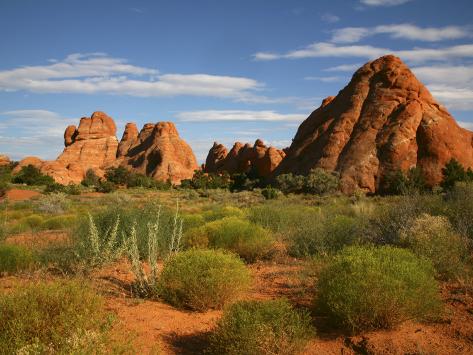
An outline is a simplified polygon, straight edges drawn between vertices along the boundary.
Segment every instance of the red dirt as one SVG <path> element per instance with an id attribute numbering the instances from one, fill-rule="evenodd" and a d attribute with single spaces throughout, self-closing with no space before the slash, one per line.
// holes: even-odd
<path id="1" fill-rule="evenodd" d="M 67 233 L 63 231 L 44 231 L 36 233 L 25 233 L 16 235 L 6 238 L 5 242 L 8 244 L 13 244 L 20 245 L 28 247 L 32 249 L 36 249 L 48 247 L 54 245 L 64 245 L 69 241 L 69 237 Z"/>
<path id="2" fill-rule="evenodd" d="M 36 191 L 29 190 L 15 189 L 10 189 L 12 190 L 8 190 L 4 198 L 8 198 L 8 200 L 13 201 L 21 201 L 28 200 L 41 195 L 41 193 Z"/>

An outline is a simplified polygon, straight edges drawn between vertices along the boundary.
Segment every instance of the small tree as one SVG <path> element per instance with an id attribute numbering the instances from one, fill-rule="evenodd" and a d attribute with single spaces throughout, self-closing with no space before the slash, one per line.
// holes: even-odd
<path id="1" fill-rule="evenodd" d="M 53 178 L 47 175 L 45 175 L 36 167 L 32 165 L 28 165 L 23 167 L 17 175 L 13 178 L 13 182 L 16 183 L 30 185 L 49 185 L 54 183 Z"/>
<path id="2" fill-rule="evenodd" d="M 129 180 L 130 173 L 126 168 L 122 167 L 119 167 L 115 168 L 110 168 L 106 170 L 105 176 L 107 180 L 108 181 L 114 184 L 119 185 L 127 185 L 127 184 Z"/>
<path id="3" fill-rule="evenodd" d="M 469 168 L 467 172 L 465 169 L 456 159 L 452 158 L 445 166 L 442 170 L 443 178 L 441 183 L 441 187 L 446 190 L 449 190 L 453 188 L 457 182 L 466 181 L 470 180 L 473 174 Z"/>
<path id="4" fill-rule="evenodd" d="M 415 167 L 407 171 L 407 173 L 403 173 L 400 169 L 390 173 L 385 177 L 384 183 L 384 187 L 383 192 L 388 194 L 397 195 L 404 195 L 427 190 L 427 185 L 421 168 Z"/>
<path id="5" fill-rule="evenodd" d="M 277 187 L 282 191 L 287 194 L 288 193 L 299 193 L 303 191 L 305 184 L 305 177 L 300 175 L 294 175 L 291 173 L 285 174 L 279 175 L 276 179 L 277 183 Z"/>
<path id="6" fill-rule="evenodd" d="M 85 176 L 81 183 L 82 185 L 87 187 L 98 186 L 100 181 L 99 182 L 99 178 L 95 173 L 93 169 L 88 169 L 86 172 Z"/>

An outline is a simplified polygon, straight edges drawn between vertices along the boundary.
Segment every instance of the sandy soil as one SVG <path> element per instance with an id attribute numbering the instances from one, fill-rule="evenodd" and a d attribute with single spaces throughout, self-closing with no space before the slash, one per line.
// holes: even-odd
<path id="1" fill-rule="evenodd" d="M 12 189 L 8 191 L 7 192 L 4 198 L 8 198 L 8 200 L 13 201 L 21 201 L 28 200 L 30 199 L 41 195 L 41 193 L 36 191 L 28 190 L 16 189 Z"/>
<path id="2" fill-rule="evenodd" d="M 473 287 L 457 284 L 442 284 L 442 295 L 445 305 L 445 315 L 439 322 L 427 324 L 407 322 L 395 330 L 371 332 L 354 336 L 332 328 L 327 324 L 327 320 L 314 314 L 314 322 L 317 332 L 306 348 L 303 354 L 473 354 Z M 108 309 L 117 315 L 118 320 L 115 330 L 116 334 L 129 334 L 139 354 L 201 354 L 207 345 L 207 337 L 221 315 L 221 311 L 193 312 L 178 310 L 160 301 L 142 300 L 131 297 L 130 287 L 133 277 L 126 262 L 120 262 L 92 274 L 93 282 L 98 291 L 105 296 Z M 251 265 L 250 269 L 254 280 L 251 290 L 244 296 L 248 299 L 271 299 L 285 296 L 297 307 L 310 307 L 315 283 L 315 274 L 307 273 L 307 264 L 293 259 L 282 259 L 277 262 L 267 262 Z M 0 277 L 0 292 L 7 292 L 13 288 L 40 278 L 48 277 L 43 273 L 36 275 L 25 275 Z M 34 235 L 36 244 L 39 240 L 52 241 L 64 241 L 65 235 L 47 233 Z M 16 243 L 29 243 L 34 236 L 21 235 L 9 240 Z"/>

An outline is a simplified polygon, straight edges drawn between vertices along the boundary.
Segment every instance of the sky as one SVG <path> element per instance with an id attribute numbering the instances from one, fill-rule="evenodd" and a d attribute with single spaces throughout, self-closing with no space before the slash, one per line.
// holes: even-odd
<path id="1" fill-rule="evenodd" d="M 44 159 L 54 159 L 64 150 L 63 135 L 66 126 L 79 123 L 79 119 L 96 111 L 104 111 L 117 122 L 119 140 L 126 122 L 135 122 L 139 128 L 148 122 L 171 121 L 175 123 L 181 136 L 191 145 L 199 162 L 203 162 L 214 140 L 229 147 L 236 141 L 253 142 L 258 138 L 279 148 L 289 146 L 299 124 L 328 96 L 337 94 L 349 81 L 354 71 L 363 64 L 380 56 L 392 53 L 401 57 L 433 94 L 465 128 L 473 128 L 473 4 L 470 0 L 229 0 L 40 0 L 0 0 L 0 152 L 18 160 L 26 156 L 38 156 Z"/>

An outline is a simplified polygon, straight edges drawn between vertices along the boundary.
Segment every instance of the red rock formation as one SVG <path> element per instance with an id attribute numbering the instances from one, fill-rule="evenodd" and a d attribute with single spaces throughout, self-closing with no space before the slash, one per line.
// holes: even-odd
<path id="1" fill-rule="evenodd" d="M 4 155 L 0 155 L 0 166 L 5 166 L 10 164 L 10 160 L 8 156 Z"/>
<path id="2" fill-rule="evenodd" d="M 133 146 L 138 141 L 138 137 L 139 133 L 137 127 L 135 123 L 127 123 L 121 140 L 118 147 L 117 158 L 119 158 L 126 155 L 132 145 Z"/>
<path id="3" fill-rule="evenodd" d="M 269 177 L 282 160 L 285 155 L 284 151 L 271 147 L 267 148 L 259 138 L 252 147 L 249 143 L 244 145 L 237 141 L 228 153 L 224 146 L 215 142 L 213 146 L 210 150 L 207 157 L 204 171 L 208 173 L 214 173 L 227 172 L 231 174 L 240 173 L 246 173 L 254 168 L 259 176 L 264 177 Z"/>
<path id="4" fill-rule="evenodd" d="M 451 158 L 455 158 L 466 167 L 473 167 L 472 132 L 459 127 L 447 110 L 436 102 L 426 88 L 399 58 L 389 55 L 368 63 L 357 71 L 350 82 L 335 98 L 331 97 L 324 100 L 321 107 L 314 111 L 300 126 L 286 157 L 275 171 L 275 175 L 283 173 L 307 174 L 312 168 L 319 167 L 340 173 L 343 188 L 347 193 L 359 188 L 369 192 L 375 192 L 381 187 L 385 176 L 398 169 L 405 171 L 416 166 L 421 168 L 429 185 L 439 184 L 442 177 L 441 169 Z"/>
<path id="5" fill-rule="evenodd" d="M 120 143 L 120 147 L 124 147 L 120 151 L 116 164 L 126 167 L 136 172 L 147 175 L 162 181 L 170 180 L 174 183 L 178 183 L 183 179 L 193 178 L 194 170 L 198 169 L 198 165 L 192 150 L 188 144 L 180 138 L 175 125 L 171 122 L 159 122 L 156 124 L 145 124 L 139 135 L 135 138 L 132 127 L 127 125 L 128 131 Z M 125 147 L 132 141 L 126 152 Z"/>

